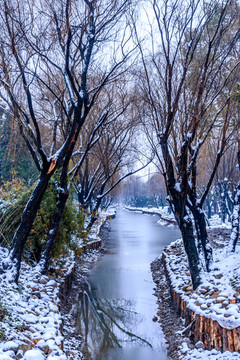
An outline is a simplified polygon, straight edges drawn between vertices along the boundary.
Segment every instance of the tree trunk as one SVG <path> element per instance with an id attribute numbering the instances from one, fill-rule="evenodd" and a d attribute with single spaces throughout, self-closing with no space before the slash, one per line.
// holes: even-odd
<path id="1" fill-rule="evenodd" d="M 199 254 L 202 252 L 204 256 L 207 272 L 208 270 L 209 273 L 212 262 L 212 249 L 209 242 L 207 230 L 206 225 L 205 215 L 202 209 L 198 207 L 194 207 L 192 210 L 193 215 L 197 234 L 198 242 L 198 248 Z"/>
<path id="2" fill-rule="evenodd" d="M 66 189 L 61 189 L 59 192 L 59 197 L 53 217 L 46 244 L 40 260 L 39 263 L 40 270 L 42 274 L 46 274 L 48 270 L 49 262 L 54 246 L 56 238 L 60 228 L 64 210 L 69 194 L 68 190 Z"/>
<path id="3" fill-rule="evenodd" d="M 231 252 L 235 252 L 235 250 L 239 236 L 239 227 L 240 209 L 240 183 L 239 181 L 237 188 L 237 190 L 234 201 L 234 205 L 232 217 L 232 225 L 231 236 L 229 244 L 229 249 Z"/>
<path id="4" fill-rule="evenodd" d="M 210 196 L 209 195 L 206 199 L 207 215 L 208 219 L 210 219 L 212 215 L 212 200 Z"/>
<path id="5" fill-rule="evenodd" d="M 36 216 L 37 211 L 39 208 L 43 197 L 49 182 L 51 175 L 47 173 L 41 173 L 40 177 L 26 205 L 22 215 L 21 221 L 14 235 L 8 259 L 9 262 L 2 265 L 6 269 L 12 268 L 12 280 L 18 283 L 19 272 L 23 250 L 34 221 Z"/>
<path id="6" fill-rule="evenodd" d="M 236 247 L 239 235 L 239 231 L 240 211 L 240 181 L 239 181 L 237 186 L 236 193 L 234 201 L 234 205 L 232 217 L 232 226 L 231 237 L 229 245 L 229 250 L 233 252 L 234 252 Z M 238 140 L 238 148 L 237 157 L 239 169 L 240 171 L 240 140 Z"/>
<path id="7" fill-rule="evenodd" d="M 226 219 L 226 200 L 225 189 L 224 184 L 220 183 L 219 184 L 220 201 L 221 218 L 222 222 L 225 223 Z"/>
<path id="8" fill-rule="evenodd" d="M 184 216 L 179 219 L 178 224 L 179 222 L 179 227 L 182 235 L 184 246 L 188 259 L 190 272 L 193 286 L 194 291 L 200 284 L 200 267 L 199 258 L 195 242 L 195 239 L 193 231 L 193 225 L 190 217 L 188 216 Z"/>
<path id="9" fill-rule="evenodd" d="M 68 172 L 69 162 L 71 158 L 72 153 L 78 134 L 76 134 L 74 140 L 71 145 L 65 158 L 62 166 L 60 180 L 60 185 L 58 191 L 58 199 L 56 207 L 54 213 L 46 244 L 42 255 L 39 264 L 40 270 L 42 274 L 46 274 L 48 270 L 49 263 L 57 235 L 59 231 L 66 203 L 69 195 L 68 186 Z"/>
<path id="10" fill-rule="evenodd" d="M 97 199 L 96 203 L 91 213 L 91 217 L 89 223 L 87 227 L 88 230 L 90 230 L 97 219 L 98 210 L 101 203 L 102 198 L 98 199 Z"/>

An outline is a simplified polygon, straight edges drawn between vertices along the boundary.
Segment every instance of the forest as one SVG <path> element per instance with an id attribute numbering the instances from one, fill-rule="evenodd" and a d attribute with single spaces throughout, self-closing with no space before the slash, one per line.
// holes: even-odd
<path id="1" fill-rule="evenodd" d="M 214 271 L 214 248 L 209 231 L 213 223 L 229 231 L 229 239 L 223 244 L 229 257 L 238 252 L 240 209 L 240 84 L 239 71 L 240 5 L 237 0 L 141 0 L 6 0 L 1 0 L 0 62 L 0 276 L 6 287 L 17 287 L 25 267 L 43 277 L 57 270 L 59 259 L 79 255 L 80 245 L 86 245 L 100 223 L 102 215 L 120 204 L 130 209 L 154 209 L 171 217 L 181 235 L 183 248 L 178 255 L 178 262 L 186 255 L 192 292 L 197 291 L 204 283 L 202 274 Z"/>

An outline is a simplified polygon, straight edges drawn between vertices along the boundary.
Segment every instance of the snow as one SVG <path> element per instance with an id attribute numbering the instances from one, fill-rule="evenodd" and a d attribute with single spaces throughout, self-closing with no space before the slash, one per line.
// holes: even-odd
<path id="1" fill-rule="evenodd" d="M 0 323 L 2 332 L 5 340 L 1 339 L 0 346 L 0 360 L 10 360 L 15 358 L 27 360 L 67 360 L 67 357 L 63 350 L 63 344 L 65 340 L 62 334 L 62 316 L 60 312 L 60 292 L 61 286 L 66 276 L 72 272 L 75 264 L 74 252 L 70 251 L 55 261 L 54 268 L 56 272 L 54 275 L 44 276 L 40 274 L 38 266 L 32 267 L 22 261 L 18 287 L 15 283 L 8 282 L 12 277 L 11 269 L 5 274 L 0 274 L 0 307 L 1 311 L 4 315 Z M 101 226 L 107 219 L 115 214 L 114 208 L 101 212 L 97 221 L 91 230 L 88 239 L 89 243 L 99 240 L 99 234 Z M 0 248 L 0 257 L 1 261 L 9 261 L 8 256 L 8 251 L 4 248 Z M 80 248 L 84 245 L 82 239 L 78 239 L 78 244 Z M 81 354 L 79 348 L 77 353 Z"/>
<path id="2" fill-rule="evenodd" d="M 7 341 L 4 345 L 2 349 L 3 349 L 3 351 L 15 350 L 16 352 L 19 348 L 19 346 L 16 342 L 12 341 Z"/>
<path id="3" fill-rule="evenodd" d="M 0 354 L 0 360 L 12 360 L 12 358 L 7 354 Z"/>
<path id="4" fill-rule="evenodd" d="M 158 224 L 162 225 L 163 226 L 172 226 L 177 223 L 176 222 L 174 216 L 172 212 L 169 215 L 169 207 L 167 206 L 160 208 L 150 207 L 152 208 L 144 207 L 137 207 L 125 206 L 125 209 L 131 211 L 140 212 L 145 214 L 154 215 L 158 215 L 160 216 L 160 220 L 158 220 Z"/>
<path id="5" fill-rule="evenodd" d="M 213 248 L 213 259 L 212 270 L 209 274 L 201 270 L 201 283 L 197 290 L 193 292 L 187 259 L 183 246 L 182 240 L 180 238 L 165 248 L 163 252 L 167 269 L 169 274 L 171 284 L 176 292 L 181 294 L 182 299 L 186 302 L 186 306 L 197 314 L 209 318 L 218 322 L 220 326 L 226 329 L 232 330 L 240 327 L 240 293 L 238 292 L 240 288 L 240 250 L 229 254 L 227 251 L 227 246 L 224 248 Z M 187 344 L 182 344 L 180 351 L 182 355 L 181 359 L 229 359 L 236 358 L 240 359 L 240 354 L 227 352 L 221 353 L 215 350 L 209 351 L 201 349 L 190 349 Z M 178 261 L 181 256 L 181 262 Z"/>
<path id="6" fill-rule="evenodd" d="M 44 360 L 45 358 L 40 350 L 28 350 L 24 355 L 24 360 Z"/>
<path id="7" fill-rule="evenodd" d="M 44 359 L 55 360 L 68 360 L 62 348 L 64 339 L 61 332 L 62 324 L 62 316 L 60 312 L 60 303 L 59 294 L 60 286 L 65 276 L 71 272 L 74 265 L 74 253 L 69 253 L 56 264 L 56 269 L 61 271 L 59 277 L 41 276 L 37 268 L 33 268 L 23 262 L 18 287 L 13 283 L 9 284 L 8 275 L 0 274 L 0 296 L 2 309 L 6 309 L 6 314 L 0 326 L 7 340 L 0 342 L 0 360 L 9 360 L 17 357 L 26 360 L 40 360 Z M 235 253 L 228 254 L 225 248 L 214 249 L 213 273 L 201 273 L 202 282 L 199 288 L 195 293 L 187 294 L 183 287 L 190 286 L 190 279 L 186 256 L 183 250 L 182 240 L 178 240 L 165 249 L 166 258 L 172 284 L 182 295 L 188 306 L 198 314 L 210 317 L 226 328 L 233 329 L 240 326 L 240 293 L 236 292 L 236 287 L 240 287 L 240 261 L 239 250 Z M 210 351 L 199 349 L 189 349 L 186 343 L 183 343 L 180 350 L 181 359 L 217 359 L 221 360 L 228 359 L 240 359 L 240 354 L 226 352 L 222 354 L 214 350 Z M 102 225 L 107 218 L 115 215 L 115 208 L 101 212 L 98 219 L 91 230 L 88 239 L 90 243 L 99 240 L 99 232 Z M 174 222 L 174 216 L 168 212 L 168 206 L 162 208 L 142 208 L 138 210 L 148 214 L 158 214 L 161 218 L 158 222 L 162 224 L 169 221 Z M 221 219 L 217 216 L 210 220 L 210 227 L 228 226 L 228 224 L 221 225 Z M 4 258 L 6 254 L 6 249 L 0 247 L 0 258 Z M 212 292 L 218 292 L 216 299 L 206 294 Z M 178 250 L 178 256 L 169 251 L 174 248 Z M 79 239 L 78 246 L 84 246 L 83 242 Z M 181 254 L 181 261 L 179 264 L 179 254 Z M 204 286 L 207 290 L 205 294 L 200 292 L 204 292 Z M 137 208 L 126 208 L 133 211 Z M 26 348 L 22 349 L 25 343 Z"/>
<path id="8" fill-rule="evenodd" d="M 174 187 L 178 192 L 181 192 L 181 186 L 180 182 L 177 182 Z"/>
<path id="9" fill-rule="evenodd" d="M 230 353 L 232 352 L 227 351 L 223 353 L 220 352 L 214 349 L 210 351 L 201 349 L 195 349 L 191 350 L 189 349 L 187 344 L 183 343 L 180 349 L 180 359 L 189 360 L 199 359 L 204 360 L 210 360 L 208 359 L 215 360 L 225 360 L 236 359 L 240 359 L 240 354 L 236 352 Z"/>
<path id="10" fill-rule="evenodd" d="M 213 215 L 209 220 L 209 228 L 211 229 L 216 228 L 221 229 L 219 228 L 227 229 L 231 229 L 231 223 L 227 221 L 224 224 L 222 221 L 221 217 L 217 214 Z"/>
<path id="11" fill-rule="evenodd" d="M 19 353 L 19 348 L 23 348 L 27 341 L 33 349 L 26 348 L 23 359 L 39 360 L 44 359 L 46 354 L 41 350 L 34 348 L 40 340 L 53 339 L 52 349 L 62 355 L 63 351 L 60 348 L 63 338 L 61 334 L 61 315 L 59 311 L 60 300 L 58 295 L 60 286 L 62 279 L 59 279 L 58 286 L 46 288 L 46 277 L 41 276 L 36 270 L 23 262 L 19 280 L 19 288 L 8 283 L 2 274 L 0 277 L 1 288 L 0 289 L 1 304 L 3 309 L 6 309 L 6 314 L 2 323 L 2 327 L 5 337 L 14 339 L 14 341 L 1 342 L 0 347 L 0 352 L 6 353 L 7 350 L 12 350 L 11 358 Z M 56 283 L 54 280 L 50 280 L 50 284 Z M 47 321 L 45 315 L 48 314 Z"/>
<path id="12" fill-rule="evenodd" d="M 91 243 L 96 241 L 99 240 L 101 226 L 103 225 L 108 218 L 114 217 L 116 213 L 116 209 L 113 207 L 111 207 L 106 210 L 102 210 L 99 215 L 97 220 L 93 225 L 88 234 L 88 244 L 92 244 Z M 84 246 L 84 244 L 79 244 L 79 247 Z"/>

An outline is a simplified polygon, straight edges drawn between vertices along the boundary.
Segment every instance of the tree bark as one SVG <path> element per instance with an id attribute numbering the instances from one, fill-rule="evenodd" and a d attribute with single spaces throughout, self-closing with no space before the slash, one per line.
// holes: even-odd
<path id="1" fill-rule="evenodd" d="M 63 162 L 61 172 L 60 181 L 60 185 L 58 193 L 58 199 L 55 211 L 53 217 L 46 244 L 42 255 L 39 262 L 40 270 L 42 274 L 46 274 L 48 270 L 49 263 L 57 235 L 59 231 L 66 203 L 69 196 L 68 185 L 68 169 L 73 150 L 77 140 L 81 128 L 80 124 L 76 131 L 66 155 Z"/>
<path id="2" fill-rule="evenodd" d="M 161 147 L 166 169 L 166 185 L 167 191 L 169 195 L 169 202 L 173 211 L 180 230 L 182 235 L 185 250 L 188 258 L 189 266 L 193 287 L 195 289 L 199 286 L 200 282 L 200 268 L 199 257 L 196 245 L 195 240 L 193 229 L 193 225 L 190 217 L 187 211 L 186 204 L 188 188 L 187 183 L 187 173 L 186 169 L 187 157 L 186 155 L 187 149 L 181 154 L 182 168 L 181 166 L 182 172 L 181 177 L 183 185 L 180 192 L 176 188 L 176 184 L 173 164 L 169 150 L 167 140 L 166 138 L 162 138 L 160 142 Z"/>
<path id="3" fill-rule="evenodd" d="M 231 236 L 229 244 L 229 249 L 231 252 L 235 252 L 236 247 L 239 236 L 239 228 L 240 210 L 240 183 L 239 181 L 237 188 L 237 190 L 234 201 L 234 205 L 232 217 L 232 223 Z"/>
<path id="4" fill-rule="evenodd" d="M 12 269 L 12 281 L 18 282 L 19 273 L 21 261 L 23 250 L 32 227 L 37 211 L 39 208 L 43 197 L 51 177 L 51 173 L 42 172 L 38 181 L 26 205 L 22 215 L 21 221 L 14 235 L 8 259 L 10 262 L 3 267 Z"/>
<path id="5" fill-rule="evenodd" d="M 226 220 L 227 211 L 226 206 L 226 194 L 225 183 L 223 182 L 219 182 L 218 186 L 219 188 L 220 207 L 221 213 L 221 219 L 224 224 Z"/>
<path id="6" fill-rule="evenodd" d="M 102 198 L 98 198 L 96 201 L 96 203 L 91 213 L 91 217 L 89 223 L 87 227 L 88 230 L 90 230 L 97 219 L 98 210 L 102 200 Z"/>
<path id="7" fill-rule="evenodd" d="M 42 274 L 46 274 L 48 270 L 49 262 L 54 246 L 56 238 L 60 228 L 64 210 L 69 194 L 68 190 L 66 189 L 60 189 L 59 193 L 59 197 L 53 217 L 46 244 L 40 260 L 39 263 L 40 270 Z"/>
<path id="8" fill-rule="evenodd" d="M 198 248 L 199 254 L 203 253 L 205 261 L 207 271 L 209 272 L 211 267 L 212 261 L 212 249 L 209 242 L 207 230 L 206 225 L 205 215 L 202 209 L 198 207 L 194 207 L 192 210 L 193 215 L 195 224 L 198 241 Z"/>
<path id="9" fill-rule="evenodd" d="M 236 193 L 234 201 L 234 205 L 232 217 L 232 228 L 230 241 L 229 246 L 230 251 L 235 252 L 235 250 L 239 236 L 239 232 L 240 212 L 240 181 L 239 181 L 237 186 Z M 240 171 L 240 140 L 238 140 L 238 148 L 237 157 L 239 169 Z"/>
<path id="10" fill-rule="evenodd" d="M 196 245 L 195 243 L 195 239 L 193 231 L 193 225 L 191 219 L 187 214 L 186 216 L 182 217 L 178 220 L 180 230 L 182 235 L 184 246 L 188 259 L 190 272 L 193 286 L 194 291 L 200 284 L 200 267 L 199 258 Z"/>
<path id="11" fill-rule="evenodd" d="M 212 200 L 210 196 L 209 195 L 206 199 L 207 215 L 208 219 L 210 219 L 212 215 Z"/>

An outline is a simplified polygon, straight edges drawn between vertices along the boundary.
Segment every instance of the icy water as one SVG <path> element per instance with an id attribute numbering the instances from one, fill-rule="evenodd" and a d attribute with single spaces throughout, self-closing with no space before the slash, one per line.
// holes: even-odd
<path id="1" fill-rule="evenodd" d="M 97 264 L 91 272 L 89 279 L 89 284 L 80 300 L 79 309 L 80 325 L 85 338 L 84 352 L 87 359 L 96 360 L 164 360 L 169 359 L 166 354 L 166 347 L 162 331 L 159 323 L 154 323 L 152 319 L 157 313 L 156 298 L 153 294 L 154 284 L 151 277 L 150 264 L 161 252 L 164 246 L 179 237 L 179 231 L 174 227 L 164 227 L 156 223 L 159 217 L 119 210 L 115 219 L 111 221 L 111 231 L 108 239 L 107 246 L 111 253 L 104 256 Z"/>

